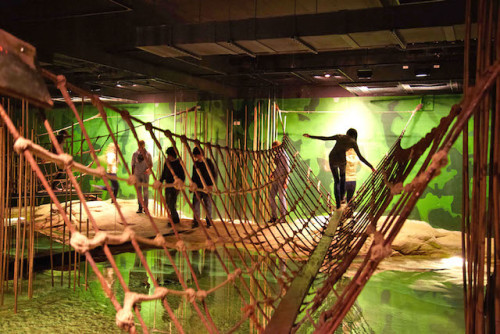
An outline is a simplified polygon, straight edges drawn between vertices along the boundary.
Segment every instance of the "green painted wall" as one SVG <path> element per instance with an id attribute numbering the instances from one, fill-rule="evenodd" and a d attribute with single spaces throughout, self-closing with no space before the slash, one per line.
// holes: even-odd
<path id="1" fill-rule="evenodd" d="M 279 102 L 280 109 L 288 111 L 314 111 L 314 113 L 286 113 L 286 131 L 301 154 L 328 189 L 333 192 L 333 180 L 328 165 L 328 154 L 336 142 L 328 142 L 301 137 L 303 133 L 327 136 L 345 132 L 351 127 L 358 130 L 358 144 L 363 155 L 374 165 L 378 164 L 398 137 L 408 121 L 412 111 L 421 101 L 425 106 L 412 118 L 402 143 L 403 147 L 411 146 L 438 124 L 440 119 L 448 114 L 452 106 L 460 101 L 461 95 L 439 95 L 420 97 L 370 97 L 303 99 L 286 99 Z M 432 226 L 455 230 L 460 230 L 461 190 L 461 174 L 462 158 L 461 143 L 454 146 L 450 153 L 450 163 L 436 179 L 432 180 L 410 217 L 429 222 Z M 364 165 L 358 173 L 358 186 L 366 179 L 371 171 Z M 415 172 L 420 167 L 421 162 L 415 168 Z"/>
<path id="2" fill-rule="evenodd" d="M 279 109 L 290 112 L 281 114 L 286 126 L 286 131 L 303 158 L 308 163 L 327 189 L 333 190 L 333 181 L 328 165 L 328 154 L 335 142 L 326 142 L 305 138 L 301 134 L 330 135 L 344 133 L 351 127 L 358 129 L 358 142 L 362 153 L 373 165 L 377 164 L 393 144 L 410 118 L 411 112 L 419 102 L 423 102 L 424 106 L 415 116 L 410 123 L 402 143 L 403 147 L 411 146 L 438 124 L 439 120 L 450 112 L 452 105 L 460 101 L 460 95 L 440 95 L 420 97 L 366 97 L 344 98 L 294 99 L 278 99 Z M 460 230 L 461 190 L 461 145 L 457 144 L 451 151 L 449 164 L 440 176 L 433 180 L 421 198 L 410 218 L 428 221 L 432 226 L 455 230 Z M 234 127 L 234 147 L 243 147 L 243 142 L 246 105 L 248 112 L 248 133 L 247 146 L 251 148 L 253 133 L 253 110 L 258 101 L 250 100 L 234 100 L 227 105 L 221 101 L 209 101 L 185 103 L 177 103 L 176 110 L 184 110 L 199 104 L 201 108 L 197 115 L 205 115 L 209 132 L 197 131 L 198 139 L 226 145 L 226 126 L 227 110 L 234 110 L 233 121 L 240 121 L 241 125 Z M 172 114 L 174 107 L 172 103 L 120 105 L 143 121 L 152 121 Z M 114 132 L 118 133 L 118 141 L 126 157 L 130 159 L 137 147 L 132 135 L 123 120 L 111 112 L 109 122 Z M 110 141 L 106 127 L 99 117 L 85 123 L 86 128 L 93 140 L 96 148 L 106 147 Z M 68 109 L 56 109 L 48 113 L 55 130 L 74 123 L 74 118 Z M 165 117 L 154 123 L 155 125 L 182 134 L 185 124 L 184 117 L 178 117 L 174 125 L 174 117 Z M 147 149 L 153 154 L 156 171 L 159 153 L 152 140 L 143 127 L 138 127 L 138 135 L 146 141 Z M 135 192 L 132 187 L 121 183 L 119 198 L 135 198 Z M 86 105 L 83 109 L 83 118 L 87 119 L 97 114 L 96 108 Z M 358 173 L 358 187 L 369 175 L 369 169 L 363 166 Z M 194 112 L 188 114 L 188 137 L 193 137 Z M 84 190 L 90 190 L 90 184 L 102 184 L 102 181 L 86 177 L 84 183 Z M 166 149 L 170 144 L 162 133 L 158 133 L 162 146 Z M 81 132 L 78 126 L 74 126 L 74 140 L 81 138 Z M 123 165 L 119 168 L 118 176 L 127 177 Z M 260 101 L 261 111 L 267 111 L 267 101 Z M 77 140 L 73 148 L 73 155 L 80 150 L 80 145 Z M 90 157 L 87 155 L 83 157 L 83 163 L 90 163 Z M 280 124 L 278 133 L 281 137 L 283 132 Z M 46 136 L 40 136 L 41 142 L 46 141 Z M 87 151 L 88 147 L 85 143 L 82 151 Z M 185 206 L 185 215 L 190 214 Z"/>

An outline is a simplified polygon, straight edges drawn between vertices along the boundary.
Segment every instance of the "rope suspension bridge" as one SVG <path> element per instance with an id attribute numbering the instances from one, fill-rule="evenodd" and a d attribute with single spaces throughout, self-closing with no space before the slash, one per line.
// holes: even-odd
<path id="1" fill-rule="evenodd" d="M 93 162 L 92 166 L 84 165 L 65 152 L 55 137 L 52 126 L 40 108 L 43 125 L 55 149 L 53 153 L 23 136 L 5 109 L 0 105 L 0 116 L 12 139 L 14 150 L 37 177 L 50 197 L 70 234 L 70 246 L 85 257 L 115 309 L 117 326 L 132 333 L 150 331 L 140 312 L 141 303 L 160 301 L 178 333 L 185 333 L 183 323 L 176 315 L 171 304 L 172 298 L 184 297 L 199 319 L 202 327 L 209 333 L 236 332 L 246 322 L 261 333 L 294 332 L 311 325 L 317 333 L 330 333 L 337 329 L 366 283 L 382 260 L 392 254 L 391 245 L 417 201 L 429 183 L 447 164 L 449 151 L 460 135 L 464 134 L 464 258 L 474 258 L 479 265 L 464 268 L 467 325 L 471 333 L 474 326 L 484 332 L 493 328 L 500 317 L 499 296 L 495 294 L 485 315 L 473 310 L 485 300 L 484 276 L 491 281 L 488 290 L 500 286 L 493 263 L 498 260 L 498 160 L 498 130 L 491 133 L 487 129 L 498 129 L 500 119 L 498 102 L 489 98 L 500 86 L 500 60 L 488 59 L 482 63 L 473 87 L 467 86 L 467 93 L 460 104 L 453 107 L 449 115 L 441 119 L 438 126 L 411 147 L 402 148 L 403 133 L 347 206 L 336 211 L 329 193 L 312 173 L 287 136 L 277 148 L 266 150 L 246 150 L 211 144 L 176 134 L 134 117 L 127 111 L 102 102 L 98 97 L 67 82 L 64 77 L 42 70 L 42 76 L 56 85 L 79 125 Z M 153 183 L 141 184 L 133 174 L 108 120 L 112 116 L 119 116 L 128 127 L 135 141 L 141 140 L 135 128 L 143 125 L 165 161 L 165 147 L 160 144 L 159 132 L 166 138 L 177 154 L 187 179 L 184 183 L 176 177 L 173 183 L 162 184 L 156 172 L 152 172 Z M 201 289 L 198 275 L 190 259 L 188 246 L 172 216 L 163 193 L 164 188 L 175 188 L 194 213 L 193 220 L 202 221 L 193 204 L 195 197 L 207 213 L 209 202 L 200 200 L 203 194 L 208 194 L 214 210 L 213 222 L 207 221 L 199 227 L 206 240 L 204 247 L 215 255 L 226 275 L 225 279 L 207 289 Z M 157 192 L 162 208 L 167 214 L 174 240 L 166 240 L 139 190 L 137 197 L 155 234 L 153 239 L 135 233 L 113 192 L 112 181 L 122 181 L 133 187 L 146 186 Z M 108 175 L 99 160 L 97 152 L 68 90 L 82 98 L 91 99 L 116 148 L 117 157 L 129 177 L 121 178 Z M 118 234 L 101 230 L 77 177 L 82 173 L 102 179 L 124 230 Z M 63 169 L 92 227 L 83 234 L 39 167 L 37 159 L 53 162 Z M 109 245 L 131 244 L 154 287 L 153 294 L 141 294 L 130 290 L 111 251 Z M 240 320 L 230 324 L 217 322 L 207 300 L 218 289 L 233 289 L 241 300 Z M 162 249 L 175 273 L 179 289 L 161 287 L 144 255 L 144 246 Z M 120 285 L 123 298 L 110 288 L 92 255 L 92 250 L 101 247 Z M 210 180 L 202 179 L 203 188 L 196 187 L 188 167 L 193 165 L 195 148 L 204 152 L 202 162 L 208 167 L 208 159 L 214 162 L 214 170 L 207 168 Z M 271 220 L 271 186 L 288 179 L 286 194 L 287 210 Z M 468 122 L 474 117 L 474 144 L 473 206 L 469 201 Z M 351 281 L 340 290 L 336 285 L 350 267 L 365 242 L 371 242 L 370 248 Z M 272 178 L 276 156 L 285 153 L 289 163 L 289 172 Z M 188 272 L 180 271 L 173 256 L 174 251 L 182 255 Z M 490 167 L 489 188 L 477 165 Z M 492 222 L 476 231 L 471 228 L 472 224 L 486 224 L 486 214 Z M 328 296 L 333 296 L 334 304 L 323 308 Z M 29 101 L 42 104 L 38 98 Z M 481 29 L 492 28 L 485 24 Z M 410 179 L 412 171 L 416 176 Z"/>

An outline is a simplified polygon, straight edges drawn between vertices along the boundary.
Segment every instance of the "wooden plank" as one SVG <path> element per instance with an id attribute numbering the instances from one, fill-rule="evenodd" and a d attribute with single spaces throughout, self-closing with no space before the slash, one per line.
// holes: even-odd
<path id="1" fill-rule="evenodd" d="M 300 271 L 291 283 L 290 287 L 278 306 L 264 332 L 265 334 L 284 333 L 290 333 L 298 314 L 303 301 L 310 287 L 321 267 L 324 259 L 332 242 L 334 234 L 336 230 L 342 214 L 343 210 L 337 210 L 331 217 L 327 227 L 321 239 L 311 255 L 307 263 L 302 267 Z"/>

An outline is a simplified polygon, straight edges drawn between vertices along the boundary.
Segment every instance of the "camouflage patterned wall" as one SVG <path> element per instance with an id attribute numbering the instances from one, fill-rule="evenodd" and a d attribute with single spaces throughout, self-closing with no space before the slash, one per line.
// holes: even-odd
<path id="1" fill-rule="evenodd" d="M 335 142 L 328 142 L 301 137 L 303 133 L 327 136 L 345 132 L 352 127 L 358 130 L 358 142 L 361 152 L 368 161 L 375 165 L 381 160 L 400 134 L 410 117 L 411 112 L 421 101 L 425 107 L 412 118 L 402 143 L 403 148 L 415 143 L 439 123 L 440 118 L 448 114 L 452 105 L 460 101 L 460 95 L 438 95 L 421 97 L 367 97 L 345 98 L 295 99 L 286 99 L 279 102 L 279 109 L 289 111 L 310 111 L 314 113 L 289 112 L 285 114 L 286 122 L 286 131 L 301 154 L 328 189 L 333 192 L 333 181 L 328 164 L 328 155 Z M 429 222 L 432 226 L 454 230 L 460 230 L 461 193 L 461 172 L 462 160 L 461 144 L 456 144 L 450 154 L 450 163 L 437 178 L 433 180 L 419 201 L 410 218 Z M 364 164 L 358 172 L 358 185 L 366 179 L 371 171 Z M 420 168 L 418 163 L 415 170 Z"/>
<path id="2" fill-rule="evenodd" d="M 335 142 L 325 142 L 302 137 L 303 133 L 327 136 L 345 132 L 351 127 L 358 129 L 358 141 L 362 154 L 375 166 L 396 140 L 410 117 L 411 113 L 418 103 L 423 102 L 424 108 L 418 112 L 410 123 L 402 143 L 403 147 L 410 146 L 421 138 L 433 127 L 437 125 L 441 117 L 447 115 L 452 105 L 460 100 L 460 95 L 439 95 L 420 97 L 390 97 L 295 99 L 282 99 L 277 101 L 280 109 L 288 112 L 282 114 L 282 119 L 286 126 L 285 130 L 298 150 L 327 189 L 333 190 L 333 180 L 327 163 L 328 154 Z M 453 230 L 460 230 L 461 190 L 461 145 L 455 145 L 450 154 L 450 163 L 440 176 L 433 180 L 415 208 L 411 218 L 427 221 L 433 226 Z M 245 106 L 247 107 L 249 122 L 253 120 L 254 100 L 239 100 L 228 103 L 216 100 L 190 103 L 176 103 L 177 112 L 197 105 L 201 107 L 198 113 L 197 136 L 200 140 L 226 145 L 226 134 L 227 110 L 234 110 L 233 121 L 240 121 L 240 125 L 234 125 L 234 147 L 242 147 L 245 119 Z M 171 115 L 174 109 L 173 103 L 120 105 L 145 122 L 156 120 L 155 125 L 182 134 L 186 128 L 186 118 L 177 116 L 176 123 Z M 117 117 L 110 117 L 109 121 L 118 138 L 119 143 L 126 157 L 130 158 L 137 147 L 124 121 Z M 107 130 L 101 119 L 97 118 L 84 123 L 97 148 L 105 147 L 110 141 Z M 49 112 L 49 117 L 54 125 L 54 129 L 59 129 L 75 122 L 71 112 L 66 109 L 56 109 Z M 142 126 L 137 129 L 140 137 L 145 140 L 148 151 L 153 154 L 155 170 L 159 170 L 157 159 L 159 155 L 152 140 Z M 132 187 L 122 184 L 119 193 L 119 198 L 135 198 L 135 192 Z M 76 125 L 73 132 L 75 143 L 72 148 L 74 156 L 80 149 L 81 132 Z M 187 137 L 194 137 L 194 113 L 189 113 L 187 119 Z M 369 169 L 362 166 L 358 173 L 358 187 L 370 173 Z M 83 109 L 83 118 L 87 119 L 97 114 L 96 109 L 86 105 Z M 91 190 L 90 184 L 102 184 L 102 181 L 85 178 L 84 189 Z M 251 148 L 253 124 L 249 123 L 248 129 L 248 147 Z M 162 146 L 166 149 L 170 144 L 162 134 L 157 134 L 160 139 Z M 267 112 L 267 101 L 260 101 L 261 110 Z M 117 175 L 125 177 L 125 170 L 122 165 Z M 279 136 L 283 135 L 282 123 L 278 124 Z M 38 137 L 41 143 L 47 140 L 46 135 Z M 83 156 L 83 162 L 88 163 L 91 157 Z M 205 119 L 205 127 L 201 126 L 199 119 Z M 85 143 L 82 151 L 88 151 Z M 45 132 L 41 128 L 39 133 Z"/>

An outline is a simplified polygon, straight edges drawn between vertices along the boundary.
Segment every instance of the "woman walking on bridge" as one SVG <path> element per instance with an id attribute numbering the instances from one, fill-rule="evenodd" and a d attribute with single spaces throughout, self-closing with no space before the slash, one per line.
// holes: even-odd
<path id="1" fill-rule="evenodd" d="M 334 193 L 337 209 L 339 209 L 344 198 L 345 193 L 346 171 L 346 151 L 353 148 L 360 160 L 374 172 L 375 170 L 371 164 L 361 155 L 357 142 L 357 131 L 352 128 L 347 131 L 346 135 L 340 134 L 328 137 L 322 136 L 314 136 L 307 134 L 303 134 L 304 137 L 322 140 L 326 141 L 335 139 L 336 143 L 329 155 L 329 163 L 334 180 Z"/>

